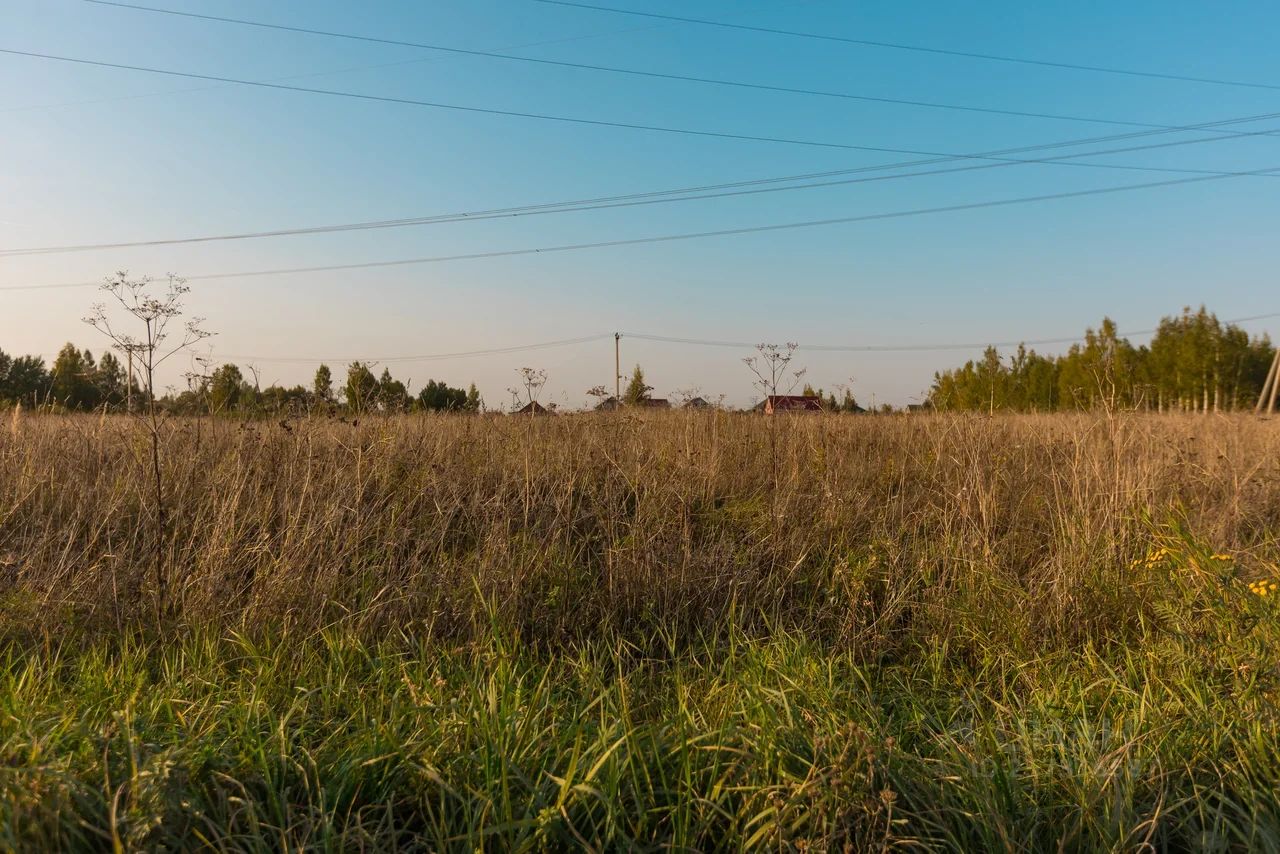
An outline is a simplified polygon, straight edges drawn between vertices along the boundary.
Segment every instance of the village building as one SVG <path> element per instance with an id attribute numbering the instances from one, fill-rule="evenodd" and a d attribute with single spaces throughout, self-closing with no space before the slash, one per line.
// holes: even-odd
<path id="1" fill-rule="evenodd" d="M 671 409 L 670 400 L 657 398 L 645 398 L 632 405 L 639 408 L 662 409 Z M 623 408 L 631 405 L 624 402 L 620 403 L 617 398 L 611 396 L 598 404 L 594 407 L 595 411 L 612 411 Z"/>
<path id="2" fill-rule="evenodd" d="M 765 414 L 820 412 L 824 411 L 822 399 L 816 395 L 769 395 L 761 402 L 760 407 Z"/>

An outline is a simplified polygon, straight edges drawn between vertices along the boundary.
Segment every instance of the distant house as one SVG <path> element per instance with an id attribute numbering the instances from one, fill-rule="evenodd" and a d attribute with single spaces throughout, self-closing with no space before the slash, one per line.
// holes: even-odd
<path id="1" fill-rule="evenodd" d="M 648 397 L 634 403 L 618 402 L 618 398 L 610 397 L 604 399 L 595 405 L 595 412 L 611 412 L 629 406 L 634 406 L 643 410 L 669 410 L 671 403 L 666 397 Z"/>
<path id="2" fill-rule="evenodd" d="M 712 405 L 702 397 L 694 397 L 684 403 L 684 408 L 689 409 L 707 409 L 712 408 Z"/>
<path id="3" fill-rule="evenodd" d="M 801 412 L 823 412 L 823 406 L 821 398 L 816 395 L 769 395 L 762 403 L 762 411 L 766 414 Z"/>
<path id="4" fill-rule="evenodd" d="M 595 406 L 595 411 L 612 411 L 631 406 L 638 408 L 667 409 L 671 408 L 670 402 L 666 399 L 645 398 L 632 405 L 625 402 L 621 402 L 616 398 L 611 396 Z"/>
<path id="5" fill-rule="evenodd" d="M 933 410 L 933 406 L 931 402 L 926 402 L 922 403 L 907 404 L 907 411 L 910 413 L 914 413 L 929 412 Z"/>
<path id="6" fill-rule="evenodd" d="M 536 401 L 534 401 L 517 410 L 515 414 L 532 415 L 553 415 L 554 412 Z"/>

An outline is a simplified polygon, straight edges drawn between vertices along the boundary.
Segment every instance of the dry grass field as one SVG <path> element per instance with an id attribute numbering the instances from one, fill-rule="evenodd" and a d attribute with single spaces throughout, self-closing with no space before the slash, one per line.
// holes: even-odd
<path id="1" fill-rule="evenodd" d="M 423 416 L 277 422 L 165 420 L 163 507 L 153 497 L 146 435 L 127 417 L 13 415 L 0 431 L 0 845 L 12 850 L 205 846 L 226 850 L 685 849 L 1280 850 L 1280 422 L 1242 416 L 754 416 L 720 413 L 617 414 L 534 418 Z"/>

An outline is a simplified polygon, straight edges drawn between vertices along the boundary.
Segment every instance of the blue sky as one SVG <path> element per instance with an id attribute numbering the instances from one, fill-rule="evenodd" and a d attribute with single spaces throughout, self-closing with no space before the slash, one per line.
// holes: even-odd
<path id="1" fill-rule="evenodd" d="M 1205 303 L 1223 319 L 1280 310 L 1273 282 L 1280 178 L 1251 177 L 1104 196 L 733 237 L 438 264 L 192 283 L 191 311 L 207 317 L 216 356 L 256 356 L 264 381 L 307 382 L 316 365 L 273 360 L 291 357 L 370 358 L 499 347 L 623 330 L 710 339 L 884 345 L 1072 336 L 1109 314 L 1125 329 L 1143 329 L 1185 304 Z M 417 216 L 850 168 L 910 159 L 898 155 L 586 126 L 250 88 L 0 55 L 0 248 L 174 237 Z M 973 152 L 1124 132 L 1125 127 L 879 104 L 621 76 L 234 26 L 64 0 L 0 1 L 0 48 L 472 106 L 733 133 L 929 151 Z M 867 95 L 1177 126 L 1277 111 L 1280 90 L 1210 85 L 1000 63 L 722 29 L 516 0 L 352 3 L 153 0 L 164 8 L 560 60 Z M 318 236 L 0 258 L 0 286 L 96 280 L 114 270 L 190 274 L 336 264 L 581 243 L 925 208 L 1178 178 L 1176 174 L 1022 165 L 991 170 L 672 204 Z M 1280 6 L 1261 3 L 739 3 L 610 1 L 604 5 L 918 45 L 1280 85 Z M 612 382 L 612 340 L 545 351 L 391 366 L 402 379 L 477 382 L 491 405 L 502 401 L 521 364 L 548 370 L 548 398 L 578 406 L 588 386 Z M 928 387 L 933 371 L 967 359 L 963 352 L 800 354 L 813 382 L 830 387 L 853 378 L 858 399 L 907 403 Z M 0 292 L 0 349 L 53 354 L 65 340 L 100 348 L 80 319 L 97 295 L 84 289 Z M 639 361 L 660 395 L 691 386 L 744 403 L 753 393 L 740 351 L 623 339 L 624 368 Z M 1092 158 L 1089 162 L 1233 171 L 1280 167 L 1280 144 L 1266 136 Z"/>

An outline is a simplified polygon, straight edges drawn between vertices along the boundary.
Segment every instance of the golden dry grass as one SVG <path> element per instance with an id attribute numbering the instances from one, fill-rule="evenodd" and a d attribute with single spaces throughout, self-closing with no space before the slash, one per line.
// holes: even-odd
<path id="1" fill-rule="evenodd" d="M 879 655 L 920 618 L 945 629 L 963 604 L 965 632 L 994 631 L 1039 646 L 1122 632 L 1136 594 L 1123 575 L 1158 527 L 1175 521 L 1212 548 L 1263 563 L 1276 560 L 1280 513 L 1280 433 L 1275 422 L 1240 416 L 942 416 L 761 418 L 741 415 L 672 413 L 614 417 L 421 417 L 289 423 L 172 419 L 164 427 L 165 482 L 172 531 L 164 546 L 180 623 L 251 626 L 266 620 L 317 626 L 341 617 L 372 632 L 403 628 L 463 638 L 492 610 L 536 640 L 555 644 L 608 627 L 712 628 L 730 612 L 768 616 Z M 0 437 L 0 548 L 5 596 L 30 605 L 19 619 L 55 631 L 63 620 L 109 628 L 151 617 L 153 533 L 143 441 L 126 417 L 20 417 Z"/>

